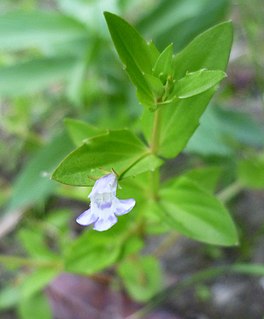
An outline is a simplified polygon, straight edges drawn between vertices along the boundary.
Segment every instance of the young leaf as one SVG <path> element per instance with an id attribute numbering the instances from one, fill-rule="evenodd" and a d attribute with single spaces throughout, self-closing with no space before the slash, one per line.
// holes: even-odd
<path id="1" fill-rule="evenodd" d="M 161 290 L 162 284 L 160 267 L 158 261 L 154 257 L 150 256 L 143 256 L 129 259 L 123 261 L 119 267 L 118 271 L 120 275 L 123 280 L 125 286 L 129 293 L 133 298 L 135 300 L 141 302 L 146 302 L 157 293 Z"/>
<path id="2" fill-rule="evenodd" d="M 152 92 L 152 96 L 151 98 L 143 92 L 139 90 L 137 92 L 137 96 L 140 103 L 141 104 L 146 107 L 150 110 L 154 111 L 157 107 L 158 102 L 164 91 L 164 88 L 162 83 L 160 79 L 152 75 L 146 74 L 144 74 L 144 77 L 148 84 Z"/>
<path id="3" fill-rule="evenodd" d="M 156 60 L 157 56 L 157 49 L 153 50 L 153 45 L 148 45 L 138 32 L 128 23 L 124 20 L 116 15 L 105 11 L 105 18 L 113 41 L 117 51 L 121 60 L 124 64 L 132 82 L 134 83 L 138 90 L 151 99 L 152 97 L 152 93 L 150 88 L 145 78 L 144 77 L 144 73 L 151 74 L 152 72 L 152 68 Z"/>
<path id="4" fill-rule="evenodd" d="M 164 217 L 172 228 L 189 237 L 206 243 L 225 246 L 238 245 L 238 240 L 237 233 L 233 222 L 228 212 L 219 200 L 209 193 L 200 188 L 186 177 L 182 177 L 171 187 L 163 188 L 160 193 L 161 205 L 164 211 Z"/>
<path id="5" fill-rule="evenodd" d="M 155 76 L 163 79 L 166 80 L 168 76 L 173 74 L 172 66 L 173 50 L 173 44 L 171 44 L 166 48 L 164 50 L 159 56 L 153 68 L 153 75 Z"/>
<path id="6" fill-rule="evenodd" d="M 204 69 L 199 71 L 188 73 L 181 79 L 174 84 L 174 89 L 172 93 L 172 96 L 176 95 L 179 99 L 183 99 L 191 97 L 199 94 L 213 87 L 221 81 L 226 75 L 223 71 L 213 70 L 204 70 Z"/>
<path id="7" fill-rule="evenodd" d="M 113 169 L 116 173 L 122 177 L 127 177 L 132 175 L 136 175 L 155 168 L 161 164 L 160 160 L 154 160 L 153 156 L 149 154 L 147 149 L 143 143 L 133 134 L 127 130 L 119 130 L 115 131 L 110 131 L 106 134 L 90 139 L 84 144 L 69 155 L 57 168 L 53 174 L 52 178 L 62 183 L 79 186 L 93 186 L 94 182 L 100 177 Z"/>
<path id="8" fill-rule="evenodd" d="M 147 74 L 144 75 L 144 76 L 149 85 L 149 86 L 155 97 L 155 98 L 159 98 L 162 94 L 164 90 L 163 85 L 159 78 L 155 76 Z"/>

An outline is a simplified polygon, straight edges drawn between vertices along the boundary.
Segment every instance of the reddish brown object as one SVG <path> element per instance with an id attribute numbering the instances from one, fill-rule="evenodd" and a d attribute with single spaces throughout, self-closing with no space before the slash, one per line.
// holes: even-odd
<path id="1" fill-rule="evenodd" d="M 140 309 L 140 305 L 131 300 L 123 291 L 116 291 L 105 281 L 97 281 L 84 276 L 78 276 L 71 274 L 64 273 L 59 276 L 48 286 L 47 293 L 54 315 L 54 319 L 123 319 Z M 159 311 L 159 310 L 147 315 L 144 319 L 181 319 L 166 311 Z"/>

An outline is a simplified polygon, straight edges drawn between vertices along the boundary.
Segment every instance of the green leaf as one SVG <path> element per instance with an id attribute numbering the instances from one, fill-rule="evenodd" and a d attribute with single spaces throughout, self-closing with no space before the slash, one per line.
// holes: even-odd
<path id="1" fill-rule="evenodd" d="M 215 105 L 211 105 L 207 109 L 201 118 L 201 124 L 188 143 L 185 150 L 191 153 L 199 154 L 205 156 L 215 155 L 220 156 L 232 156 L 237 149 L 241 149 L 241 145 L 248 145 L 256 147 L 260 147 L 264 145 L 264 141 L 262 137 L 264 133 L 263 130 L 257 122 L 253 120 L 250 114 L 230 110 L 221 108 Z"/>
<path id="2" fill-rule="evenodd" d="M 173 74 L 172 66 L 173 50 L 173 44 L 169 44 L 159 56 L 153 68 L 153 73 L 155 76 L 160 78 L 164 80 L 164 82 L 165 82 L 168 76 Z"/>
<path id="3" fill-rule="evenodd" d="M 56 166 L 59 162 L 72 148 L 71 140 L 63 133 L 53 139 L 50 143 L 43 147 L 25 167 L 20 173 L 15 181 L 13 186 L 11 198 L 6 210 L 9 211 L 30 206 L 44 199 L 54 191 L 56 184 L 48 178 L 45 174 L 49 174 Z"/>
<path id="4" fill-rule="evenodd" d="M 2 288 L 4 287 L 1 287 L 0 296 L 0 310 L 6 310 L 12 308 L 19 302 L 21 294 L 20 293 L 20 289 L 19 285 L 15 284 L 13 284 Z"/>
<path id="5" fill-rule="evenodd" d="M 41 259 L 48 260 L 56 258 L 56 255 L 50 250 L 45 242 L 44 238 L 43 233 L 38 230 L 40 229 L 21 229 L 18 234 L 19 241 L 20 241 L 22 245 L 29 255 L 36 258 L 37 259 Z"/>
<path id="6" fill-rule="evenodd" d="M 182 176 L 184 176 L 191 180 L 193 182 L 197 183 L 198 186 L 211 193 L 213 193 L 216 189 L 217 184 L 219 180 L 219 178 L 222 172 L 222 168 L 218 166 L 209 166 L 207 167 L 201 167 L 190 170 L 184 173 Z"/>
<path id="7" fill-rule="evenodd" d="M 163 85 L 159 78 L 152 75 L 146 74 L 144 76 L 149 85 L 149 86 L 151 89 L 155 98 L 155 100 L 159 98 L 162 94 L 164 90 Z"/>
<path id="8" fill-rule="evenodd" d="M 139 238 L 134 236 L 135 237 L 130 236 L 124 243 L 120 257 L 120 261 L 128 256 L 138 253 L 140 250 L 144 248 L 144 244 L 143 240 Z"/>
<path id="9" fill-rule="evenodd" d="M 174 57 L 174 61 L 175 75 L 177 79 L 184 77 L 187 72 L 194 72 L 202 69 L 215 70 L 225 70 L 227 65 L 230 53 L 233 37 L 233 30 L 231 22 L 225 22 L 217 25 L 200 34 L 186 47 L 179 53 Z"/>
<path id="10" fill-rule="evenodd" d="M 118 258 L 120 254 L 121 250 L 121 242 L 114 235 L 110 236 L 115 232 L 112 228 L 111 231 L 106 233 L 98 233 L 94 231 L 89 231 L 84 233 L 71 244 L 68 248 L 65 253 L 65 267 L 66 271 L 68 271 L 83 274 L 91 275 L 104 269 L 112 265 Z"/>
<path id="11" fill-rule="evenodd" d="M 163 212 L 161 208 L 157 203 L 156 201 L 148 199 L 141 203 L 141 204 L 139 208 L 140 210 L 140 214 L 144 215 L 147 222 L 146 227 L 146 233 L 150 235 L 157 235 L 164 234 L 170 232 L 171 229 L 163 219 Z"/>
<path id="12" fill-rule="evenodd" d="M 87 31 L 84 25 L 76 20 L 57 12 L 47 11 L 37 11 L 29 12 L 17 11 L 15 12 L 9 12 L 1 16 L 0 23 L 0 36 L 1 40 L 0 45 L 0 50 L 22 50 L 22 49 L 39 47 L 45 49 L 48 47 L 52 48 L 55 44 L 59 44 L 67 42 L 71 42 L 77 39 L 87 40 Z"/>
<path id="13" fill-rule="evenodd" d="M 132 82 L 134 83 L 138 90 L 151 99 L 152 97 L 152 93 L 150 88 L 145 78 L 144 77 L 144 73 L 151 74 L 152 72 L 152 68 L 157 58 L 157 49 L 153 50 L 153 44 L 149 45 L 146 42 L 134 28 L 124 20 L 116 15 L 108 12 L 104 12 L 105 16 L 111 36 L 117 51 L 121 60 L 124 64 Z"/>
<path id="14" fill-rule="evenodd" d="M 231 265 L 231 270 L 238 273 L 242 274 L 258 276 L 264 276 L 264 268 L 263 264 L 251 263 L 253 264 L 239 263 L 237 264 Z"/>
<path id="15" fill-rule="evenodd" d="M 263 189 L 264 187 L 264 157 L 262 154 L 262 156 L 241 160 L 238 162 L 238 166 L 237 173 L 239 181 L 242 185 L 248 188 L 257 189 Z"/>
<path id="16" fill-rule="evenodd" d="M 51 268 L 42 268 L 44 269 L 39 269 L 37 270 L 33 273 L 28 276 L 27 277 L 23 282 L 21 286 L 21 298 L 30 298 L 37 293 L 44 289 L 52 279 L 56 277 L 60 272 L 60 270 Z"/>
<path id="17" fill-rule="evenodd" d="M 123 261 L 119 267 L 118 272 L 121 277 L 126 288 L 129 293 L 134 300 L 141 302 L 146 302 L 161 290 L 162 286 L 161 273 L 159 262 L 155 258 L 151 256 L 144 256 L 138 257 L 134 257 Z"/>
<path id="18" fill-rule="evenodd" d="M 68 118 L 64 120 L 64 122 L 67 128 L 67 130 L 73 142 L 76 146 L 80 146 L 86 139 L 94 137 L 98 135 L 100 135 L 104 132 L 96 127 L 86 122 L 79 120 Z"/>
<path id="19" fill-rule="evenodd" d="M 160 155 L 166 158 L 172 158 L 178 155 L 184 148 L 186 144 L 195 131 L 199 124 L 199 119 L 213 95 L 215 91 L 211 89 L 201 94 L 187 99 L 175 101 L 169 104 L 160 107 L 160 132 L 159 155 Z M 153 128 L 154 118 L 154 112 L 149 112 L 148 110 L 144 112 L 142 120 L 142 125 L 144 132 L 150 142 L 151 136 L 151 132 Z"/>
<path id="20" fill-rule="evenodd" d="M 208 108 L 201 120 L 201 126 L 197 131 L 190 141 L 187 146 L 187 151 L 198 153 L 204 155 L 218 155 L 223 156 L 232 155 L 236 149 L 240 149 L 241 145 L 248 145 L 256 147 L 260 147 L 264 145 L 264 141 L 262 137 L 264 132 L 261 126 L 253 119 L 251 115 L 243 112 L 227 110 L 214 105 Z M 210 140 L 209 142 L 208 136 L 210 136 Z"/>
<path id="21" fill-rule="evenodd" d="M 169 104 L 165 105 L 160 108 L 160 155 L 169 158 L 175 157 L 185 146 L 199 124 L 199 120 L 216 89 L 212 88 L 200 94 L 186 99 L 173 101 Z M 232 41 L 232 26 L 230 22 L 226 22 L 211 28 L 194 39 L 185 49 L 175 56 L 174 65 L 176 78 L 183 78 L 187 72 L 193 72 L 202 69 L 218 69 L 224 71 L 226 67 L 230 52 Z M 143 119 L 143 128 L 146 136 L 150 139 L 150 133 L 152 130 L 152 126 L 154 114 L 145 112 Z"/>
<path id="22" fill-rule="evenodd" d="M 186 153 L 187 152 L 198 154 L 205 156 L 215 155 L 220 156 L 227 156 L 233 154 L 233 148 L 227 142 L 229 141 L 226 138 L 229 134 L 225 131 L 222 124 L 219 120 L 217 114 L 215 105 L 212 105 L 205 111 L 201 118 L 201 123 L 199 127 L 189 141 L 185 149 Z"/>
<path id="23" fill-rule="evenodd" d="M 200 188 L 186 177 L 183 177 L 178 179 L 176 183 L 171 187 L 162 189 L 160 193 L 161 205 L 164 211 L 164 217 L 172 228 L 189 237 L 206 243 L 225 246 L 238 245 L 238 240 L 237 233 L 233 222 L 228 212 L 219 200 L 209 193 Z"/>
<path id="24" fill-rule="evenodd" d="M 52 319 L 52 314 L 47 298 L 44 293 L 39 293 L 30 298 L 23 298 L 20 300 L 19 309 L 18 307 L 19 318 L 24 319 L 34 318 L 43 319 Z"/>
<path id="25" fill-rule="evenodd" d="M 205 70 L 203 69 L 195 72 L 187 73 L 185 77 L 182 78 L 174 84 L 174 89 L 171 96 L 177 95 L 176 96 L 181 99 L 185 99 L 199 94 L 204 92 L 213 87 L 223 79 L 227 76 L 223 71 L 211 70 Z"/>
<path id="26" fill-rule="evenodd" d="M 61 57 L 57 57 L 43 58 L 17 64 L 0 68 L 0 95 L 11 97 L 34 93 L 44 89 L 52 84 L 69 79 L 74 70 L 76 63 L 76 59 L 72 57 L 59 56 Z"/>
<path id="27" fill-rule="evenodd" d="M 161 164 L 161 161 L 149 154 L 147 149 L 143 143 L 133 134 L 127 130 L 119 130 L 115 131 L 110 131 L 106 134 L 88 140 L 85 144 L 78 148 L 67 157 L 63 161 L 57 168 L 53 174 L 52 178 L 62 183 L 79 186 L 93 186 L 94 182 L 100 177 L 113 169 L 121 178 L 139 174 L 149 170 L 154 169 Z"/>

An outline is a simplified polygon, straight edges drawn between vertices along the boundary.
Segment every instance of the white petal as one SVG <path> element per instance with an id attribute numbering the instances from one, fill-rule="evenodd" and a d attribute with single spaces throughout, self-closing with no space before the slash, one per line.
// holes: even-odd
<path id="1" fill-rule="evenodd" d="M 95 197 L 97 193 L 98 194 L 111 193 L 116 194 L 117 182 L 117 180 L 115 174 L 111 174 L 113 173 L 106 175 L 97 180 L 91 192 L 88 197 L 92 198 L 94 195 Z"/>
<path id="2" fill-rule="evenodd" d="M 104 218 L 99 218 L 95 223 L 93 229 L 99 231 L 103 231 L 107 230 L 112 227 L 116 222 L 117 224 L 117 219 L 115 215 L 114 214 L 110 214 Z"/>
<path id="3" fill-rule="evenodd" d="M 119 216 L 122 215 L 129 213 L 133 208 L 135 205 L 135 200 L 131 198 L 132 199 L 120 200 L 116 198 L 116 204 L 115 215 Z"/>
<path id="4" fill-rule="evenodd" d="M 89 209 L 84 212 L 78 217 L 77 216 L 76 222 L 80 224 L 81 225 L 86 226 L 91 224 L 97 221 L 98 220 L 98 216 L 96 216 L 96 215 L 92 213 L 91 209 Z"/>

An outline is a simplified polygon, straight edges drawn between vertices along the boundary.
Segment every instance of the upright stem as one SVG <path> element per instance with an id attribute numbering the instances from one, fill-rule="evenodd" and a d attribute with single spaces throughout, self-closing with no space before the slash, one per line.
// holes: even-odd
<path id="1" fill-rule="evenodd" d="M 229 201 L 234 197 L 243 189 L 243 185 L 242 185 L 237 181 L 235 181 L 235 182 L 231 184 L 227 187 L 217 194 L 218 199 L 225 203 Z"/>
<path id="2" fill-rule="evenodd" d="M 155 201 L 159 200 L 158 199 L 159 187 L 160 179 L 159 168 L 158 168 L 154 171 L 150 172 L 150 176 L 151 194 L 151 198 Z"/>
<path id="3" fill-rule="evenodd" d="M 152 154 L 156 155 L 158 153 L 160 138 L 160 128 L 161 114 L 160 109 L 155 110 L 153 126 L 151 141 L 150 149 Z M 151 188 L 151 196 L 153 200 L 158 200 L 159 182 L 160 178 L 159 173 L 159 168 L 155 169 L 157 170 L 151 172 L 150 178 Z"/>
<path id="4" fill-rule="evenodd" d="M 159 147 L 160 137 L 160 128 L 161 114 L 160 109 L 158 109 L 155 111 L 154 118 L 153 129 L 152 133 L 151 142 L 151 153 L 156 155 Z"/>

